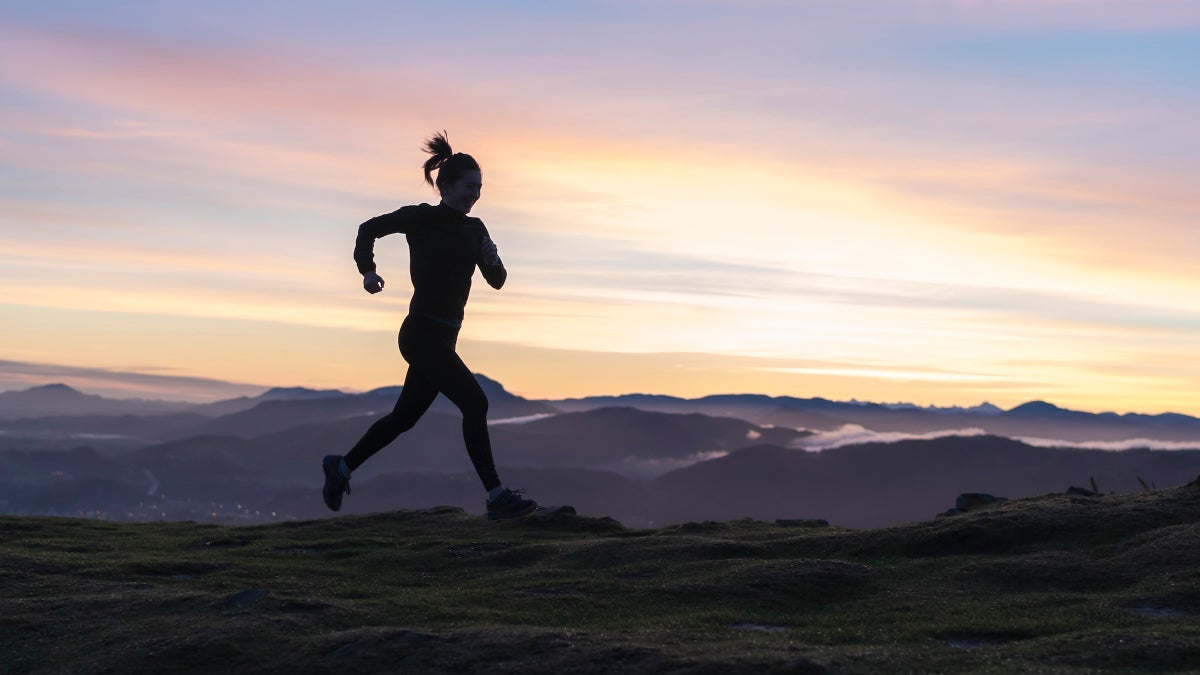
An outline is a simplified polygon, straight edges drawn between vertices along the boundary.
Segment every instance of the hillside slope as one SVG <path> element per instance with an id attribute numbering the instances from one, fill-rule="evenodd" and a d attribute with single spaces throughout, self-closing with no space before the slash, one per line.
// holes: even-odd
<path id="1" fill-rule="evenodd" d="M 188 523 L 123 524 L 69 519 L 0 517 L 0 569 L 6 570 L 0 602 L 0 660 L 6 672 L 365 672 L 686 673 L 1087 672 L 1099 669 L 1186 670 L 1200 667 L 1200 480 L 1178 488 L 1125 496 L 1090 497 L 1042 496 L 930 521 L 868 532 L 750 521 L 696 523 L 651 530 L 627 530 L 611 520 L 553 513 L 497 524 L 447 508 L 238 528 Z"/>

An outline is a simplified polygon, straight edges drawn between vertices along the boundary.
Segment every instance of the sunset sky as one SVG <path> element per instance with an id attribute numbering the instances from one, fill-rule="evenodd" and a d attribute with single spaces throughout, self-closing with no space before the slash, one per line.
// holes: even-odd
<path id="1" fill-rule="evenodd" d="M 378 241 L 375 255 L 388 288 L 377 297 L 365 293 L 350 255 L 358 223 L 406 204 L 438 201 L 421 177 L 421 140 L 439 129 L 483 165 L 484 195 L 473 213 L 486 221 L 510 273 L 500 293 L 476 278 L 459 347 L 469 366 L 531 399 L 640 392 L 690 396 L 749 393 L 942 405 L 1014 405 L 1037 398 L 1080 410 L 1200 413 L 1200 1 L 947 0 L 408 2 L 81 1 L 5 3 L 0 37 L 0 391 L 62 381 L 92 393 L 206 400 L 280 385 L 362 390 L 400 383 L 405 368 L 394 343 L 410 294 L 403 236 Z"/>

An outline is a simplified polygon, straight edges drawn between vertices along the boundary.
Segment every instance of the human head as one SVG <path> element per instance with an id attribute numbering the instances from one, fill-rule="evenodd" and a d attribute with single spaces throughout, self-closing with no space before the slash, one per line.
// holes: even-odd
<path id="1" fill-rule="evenodd" d="M 460 191 L 460 179 L 467 178 L 475 185 L 474 196 L 462 211 L 467 212 L 478 197 L 478 188 L 481 181 L 481 169 L 474 158 L 464 153 L 454 153 L 444 131 L 436 134 L 425 142 L 424 151 L 432 156 L 423 165 L 425 180 L 430 186 L 436 187 L 443 197 L 444 202 L 456 192 Z M 436 180 L 432 174 L 436 170 Z M 451 206 L 458 205 L 447 202 Z"/>

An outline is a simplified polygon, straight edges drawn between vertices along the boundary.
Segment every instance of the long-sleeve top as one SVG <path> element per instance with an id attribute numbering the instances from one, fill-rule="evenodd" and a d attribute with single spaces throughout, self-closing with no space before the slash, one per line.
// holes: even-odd
<path id="1" fill-rule="evenodd" d="M 366 274 L 375 270 L 373 245 L 376 239 L 395 233 L 405 233 L 410 253 L 410 273 L 413 289 L 409 312 L 455 326 L 461 325 L 474 271 L 477 265 L 490 287 L 501 289 L 508 274 L 498 255 L 489 255 L 489 251 L 494 251 L 487 229 L 480 219 L 468 216 L 443 205 L 433 206 L 423 203 L 372 218 L 359 226 L 354 252 L 354 259 L 361 274 Z"/>

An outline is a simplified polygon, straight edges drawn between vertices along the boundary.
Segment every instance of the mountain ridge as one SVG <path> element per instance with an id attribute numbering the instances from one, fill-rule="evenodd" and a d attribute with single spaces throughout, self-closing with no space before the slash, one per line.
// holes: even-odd
<path id="1" fill-rule="evenodd" d="M 917 411 L 946 414 L 1032 416 L 1085 416 L 1110 419 L 1169 420 L 1183 424 L 1200 423 L 1200 418 L 1176 412 L 1149 413 L 1104 411 L 1095 413 L 1064 408 L 1043 400 L 1031 400 L 1006 410 L 987 402 L 974 406 L 921 406 L 910 403 L 883 403 L 857 400 L 835 401 L 821 397 L 804 398 L 758 394 L 711 394 L 694 399 L 662 394 L 637 393 L 558 399 L 529 399 L 512 394 L 500 383 L 477 372 L 474 376 L 491 399 L 518 400 L 551 406 L 567 411 L 583 408 L 628 405 L 636 407 L 640 404 L 713 407 L 721 405 L 757 405 L 793 410 L 822 411 L 842 411 L 857 408 L 897 411 Z M 172 412 L 180 411 L 221 410 L 231 407 L 251 407 L 263 402 L 374 396 L 387 397 L 398 395 L 402 387 L 395 385 L 380 387 L 360 393 L 349 393 L 339 389 L 316 389 L 305 387 L 272 387 L 255 396 L 244 396 L 207 403 L 190 403 L 163 399 L 111 398 L 82 392 L 77 388 L 58 382 L 32 386 L 26 389 L 0 392 L 0 419 L 12 418 L 14 410 L 34 409 L 35 405 L 54 406 L 69 406 L 80 401 L 86 401 L 119 411 L 109 414 L 149 414 L 144 412 L 130 412 L 124 408 L 146 406 Z M 47 408 L 47 415 L 85 414 Z"/>

